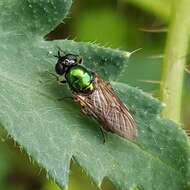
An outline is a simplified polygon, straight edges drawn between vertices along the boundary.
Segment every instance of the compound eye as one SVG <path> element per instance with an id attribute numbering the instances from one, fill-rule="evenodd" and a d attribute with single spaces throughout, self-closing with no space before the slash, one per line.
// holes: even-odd
<path id="1" fill-rule="evenodd" d="M 55 67 L 55 70 L 57 74 L 62 75 L 65 73 L 65 67 L 63 67 L 63 65 L 59 63 L 57 63 Z"/>

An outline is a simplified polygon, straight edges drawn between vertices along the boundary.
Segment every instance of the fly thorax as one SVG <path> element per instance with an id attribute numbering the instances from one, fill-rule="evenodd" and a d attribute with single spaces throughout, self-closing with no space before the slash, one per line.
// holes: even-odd
<path id="1" fill-rule="evenodd" d="M 92 79 L 93 79 L 92 73 L 86 69 L 86 68 L 81 65 L 77 65 L 70 68 L 65 75 L 65 77 L 69 85 L 69 86 L 73 91 L 78 92 L 86 93 L 87 92 L 91 92 L 93 89 Z"/>

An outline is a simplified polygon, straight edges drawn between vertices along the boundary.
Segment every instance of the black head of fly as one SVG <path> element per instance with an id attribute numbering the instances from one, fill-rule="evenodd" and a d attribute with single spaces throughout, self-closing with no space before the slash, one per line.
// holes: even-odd
<path id="1" fill-rule="evenodd" d="M 58 75 L 64 75 L 65 79 L 65 80 L 60 82 L 68 83 L 69 87 L 71 88 L 73 92 L 80 93 L 78 92 L 87 94 L 92 92 L 94 88 L 93 87 L 93 75 L 91 71 L 87 69 L 84 65 L 82 65 L 83 60 L 81 56 L 72 54 L 65 54 L 62 56 L 58 50 L 58 55 L 54 56 L 58 58 L 58 60 L 55 67 L 55 70 Z"/>
<path id="2" fill-rule="evenodd" d="M 72 54 L 69 54 L 61 55 L 60 52 L 59 50 L 57 55 L 54 56 L 58 58 L 58 60 L 55 67 L 55 70 L 58 75 L 64 75 L 70 67 L 72 67 L 79 64 L 82 64 L 82 58 L 80 56 Z"/>

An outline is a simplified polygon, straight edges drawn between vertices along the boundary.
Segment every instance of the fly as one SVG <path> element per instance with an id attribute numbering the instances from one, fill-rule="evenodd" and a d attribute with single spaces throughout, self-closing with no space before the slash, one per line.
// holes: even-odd
<path id="1" fill-rule="evenodd" d="M 91 116 L 95 118 L 101 125 L 100 129 L 101 129 L 103 136 L 105 141 L 104 131 L 111 132 L 116 134 L 124 138 L 131 140 L 135 139 L 137 136 L 137 129 L 133 118 L 128 109 L 115 93 L 109 82 L 104 81 L 96 72 L 93 72 L 85 67 L 83 64 L 83 60 L 81 56 L 73 54 L 69 54 L 61 55 L 59 50 L 58 55 L 54 56 L 58 58 L 58 60 L 55 66 L 56 73 L 60 76 L 64 75 L 65 79 L 59 82 L 63 83 L 67 83 L 72 92 L 72 95 L 75 100 L 80 103 L 82 111 L 86 114 Z"/>

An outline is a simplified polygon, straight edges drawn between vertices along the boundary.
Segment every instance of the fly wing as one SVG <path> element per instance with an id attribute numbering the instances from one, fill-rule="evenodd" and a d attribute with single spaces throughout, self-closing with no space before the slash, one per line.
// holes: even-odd
<path id="1" fill-rule="evenodd" d="M 133 118 L 130 113 L 128 109 L 116 95 L 113 90 L 110 84 L 101 79 L 95 72 L 94 75 L 93 81 L 94 91 L 90 94 L 86 95 L 82 94 L 77 94 L 73 93 L 75 100 L 79 102 L 85 112 L 91 115 L 100 122 L 105 130 L 108 131 L 115 133 L 120 136 L 129 139 L 134 139 L 137 135 L 137 131 L 135 123 Z"/>

